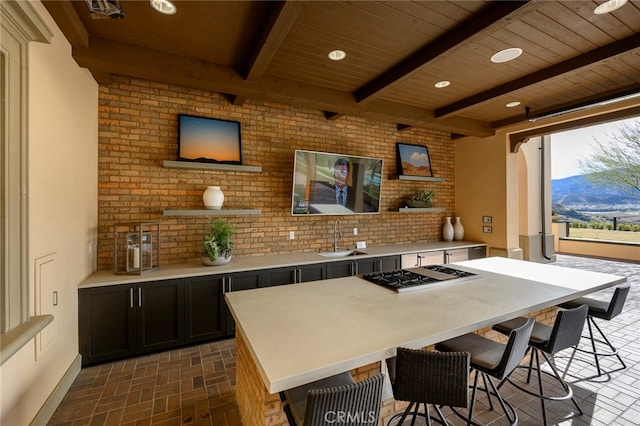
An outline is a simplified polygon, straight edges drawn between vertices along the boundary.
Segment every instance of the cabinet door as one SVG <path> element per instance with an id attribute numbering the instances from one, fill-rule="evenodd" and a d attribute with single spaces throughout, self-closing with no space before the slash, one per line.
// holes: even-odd
<path id="1" fill-rule="evenodd" d="M 280 268 L 276 268 L 268 269 L 264 271 L 264 286 L 268 287 L 270 286 L 274 286 L 291 284 L 296 283 L 297 269 L 293 267 L 284 267 Z"/>
<path id="2" fill-rule="evenodd" d="M 436 264 L 436 265 L 445 264 L 445 255 L 443 251 L 433 251 L 431 252 L 424 252 L 418 254 L 418 262 L 419 266 L 424 266 Z"/>
<path id="3" fill-rule="evenodd" d="M 139 284 L 137 288 L 138 296 L 138 313 L 137 318 L 138 336 L 138 348 L 140 352 L 149 352 L 173 347 L 183 344 L 185 340 L 184 311 L 184 279 L 175 279 Z"/>
<path id="4" fill-rule="evenodd" d="M 188 278 L 185 283 L 186 301 L 186 338 L 189 343 L 209 340 L 226 336 L 228 333 L 228 317 L 226 313 L 228 311 L 224 300 L 223 289 L 226 279 L 224 275 L 213 275 L 209 276 Z"/>
<path id="5" fill-rule="evenodd" d="M 476 247 L 470 247 L 468 250 L 468 254 L 469 260 L 483 258 L 487 257 L 486 256 L 486 246 L 478 246 Z"/>
<path id="6" fill-rule="evenodd" d="M 135 355 L 136 349 L 136 329 L 135 290 L 133 285 L 118 285 L 79 290 L 79 343 L 83 366 L 127 357 Z"/>
<path id="7" fill-rule="evenodd" d="M 418 260 L 418 254 L 414 253 L 410 253 L 412 254 L 407 254 L 401 255 L 401 268 L 403 269 L 414 268 L 418 266 L 419 266 Z"/>
<path id="8" fill-rule="evenodd" d="M 445 251 L 445 263 L 451 263 L 468 260 L 469 258 L 469 250 L 466 248 L 462 249 L 454 249 Z"/>
<path id="9" fill-rule="evenodd" d="M 313 264 L 301 266 L 298 267 L 298 275 L 297 282 L 306 282 L 318 280 L 322 280 L 326 278 L 326 263 L 320 263 L 318 264 Z"/>
<path id="10" fill-rule="evenodd" d="M 380 262 L 381 258 L 366 258 L 364 259 L 356 259 L 354 262 L 354 270 L 353 275 L 357 275 L 371 273 L 380 271 L 381 266 Z"/>
<path id="11" fill-rule="evenodd" d="M 379 263 L 380 267 L 379 271 L 383 272 L 396 270 L 401 268 L 401 256 L 387 256 L 379 259 Z"/>
<path id="12" fill-rule="evenodd" d="M 241 291 L 259 288 L 261 285 L 261 276 L 264 274 L 260 271 L 252 271 L 248 272 L 240 272 L 231 274 L 226 277 L 227 282 L 225 291 Z M 235 322 L 231 313 L 224 299 L 222 313 L 225 318 L 225 332 L 227 336 L 233 336 L 235 333 Z"/>
<path id="13" fill-rule="evenodd" d="M 353 261 L 349 260 L 350 261 L 340 261 L 328 262 L 326 265 L 326 275 L 328 279 L 335 278 L 346 277 L 351 276 L 355 274 L 355 266 Z"/>

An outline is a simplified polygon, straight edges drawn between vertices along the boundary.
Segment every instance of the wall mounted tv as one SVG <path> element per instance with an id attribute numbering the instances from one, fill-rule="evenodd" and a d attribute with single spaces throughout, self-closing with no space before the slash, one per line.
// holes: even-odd
<path id="1" fill-rule="evenodd" d="M 179 148 L 178 159 L 184 161 L 231 164 L 242 165 L 241 148 L 241 135 L 239 122 L 185 115 L 179 114 L 179 137 L 178 142 Z"/>
<path id="2" fill-rule="evenodd" d="M 380 212 L 381 183 L 383 160 L 376 158 L 345 155 L 330 153 L 300 150 L 295 150 L 291 215 L 337 215 L 360 214 L 376 214 Z"/>

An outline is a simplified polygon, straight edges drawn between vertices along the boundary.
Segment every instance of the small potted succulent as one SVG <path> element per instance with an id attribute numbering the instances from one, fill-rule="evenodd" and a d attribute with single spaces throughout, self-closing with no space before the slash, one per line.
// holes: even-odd
<path id="1" fill-rule="evenodd" d="M 424 189 L 420 189 L 420 190 L 410 196 L 406 198 L 406 206 L 413 208 L 426 208 L 431 207 L 432 203 L 432 199 L 435 193 L 432 189 L 428 191 Z"/>
<path id="2" fill-rule="evenodd" d="M 227 219 L 224 218 L 212 219 L 208 226 L 208 232 L 204 235 L 201 254 L 201 260 L 204 265 L 210 266 L 223 265 L 227 263 L 231 260 L 231 254 L 234 244 L 231 238 L 234 232 L 233 228 Z"/>

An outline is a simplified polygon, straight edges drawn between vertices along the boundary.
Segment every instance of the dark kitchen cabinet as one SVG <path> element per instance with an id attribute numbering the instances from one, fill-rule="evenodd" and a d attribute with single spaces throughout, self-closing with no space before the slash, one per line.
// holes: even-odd
<path id="1" fill-rule="evenodd" d="M 240 272 L 224 275 L 222 279 L 224 284 L 223 293 L 230 292 L 247 290 L 259 288 L 261 286 L 262 278 L 262 271 L 248 271 L 246 272 Z M 224 318 L 225 326 L 225 336 L 234 336 L 235 332 L 235 323 L 230 311 L 227 306 L 225 301 L 223 299 L 223 304 L 219 315 Z"/>
<path id="2" fill-rule="evenodd" d="M 228 316 L 221 314 L 227 310 L 224 298 L 224 290 L 226 287 L 226 279 L 224 275 L 210 275 L 212 276 L 195 277 L 186 279 L 185 288 L 186 335 L 187 343 L 194 343 L 209 340 L 226 336 L 228 332 Z"/>
<path id="3" fill-rule="evenodd" d="M 83 359 L 83 366 L 170 348 L 181 345 L 184 341 L 184 293 L 181 279 L 145 283 L 99 287 L 79 290 L 79 317 L 80 349 Z"/>
<path id="4" fill-rule="evenodd" d="M 394 270 L 400 268 L 400 256 L 386 256 L 382 257 L 353 259 L 343 261 L 327 262 L 327 278 L 337 278 L 357 275 L 375 272 Z"/>
<path id="5" fill-rule="evenodd" d="M 263 278 L 264 286 L 273 286 L 299 283 L 325 279 L 327 269 L 325 263 L 314 264 L 302 265 L 291 267 L 274 268 L 265 270 Z"/>
<path id="6" fill-rule="evenodd" d="M 133 307 L 134 302 L 135 285 L 116 285 L 114 286 L 99 287 L 79 290 L 79 345 L 82 356 L 82 364 L 87 365 L 136 355 L 136 312 Z"/>

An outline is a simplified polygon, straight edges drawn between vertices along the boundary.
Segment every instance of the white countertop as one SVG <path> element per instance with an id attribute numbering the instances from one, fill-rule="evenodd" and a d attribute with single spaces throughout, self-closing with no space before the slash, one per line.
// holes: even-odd
<path id="1" fill-rule="evenodd" d="M 483 275 L 482 278 L 400 294 L 356 277 L 342 278 L 291 285 L 227 293 L 227 302 L 236 321 L 236 327 L 245 340 L 268 391 L 274 393 L 393 356 L 398 346 L 420 348 L 518 316 L 537 311 L 626 281 L 625 277 L 503 258 L 494 257 L 455 263 L 456 267 Z"/>
<path id="2" fill-rule="evenodd" d="M 198 261 L 183 264 L 163 265 L 157 269 L 140 275 L 119 275 L 110 270 L 104 270 L 96 272 L 80 283 L 79 288 L 87 288 L 123 284 L 138 283 L 159 280 L 239 272 L 272 268 L 350 260 L 358 258 L 398 255 L 422 252 L 485 246 L 484 243 L 461 241 L 445 242 L 431 242 L 369 247 L 358 251 L 367 253 L 341 258 L 329 258 L 321 256 L 316 252 L 244 257 L 234 256 L 229 264 L 220 266 L 204 266 Z"/>

